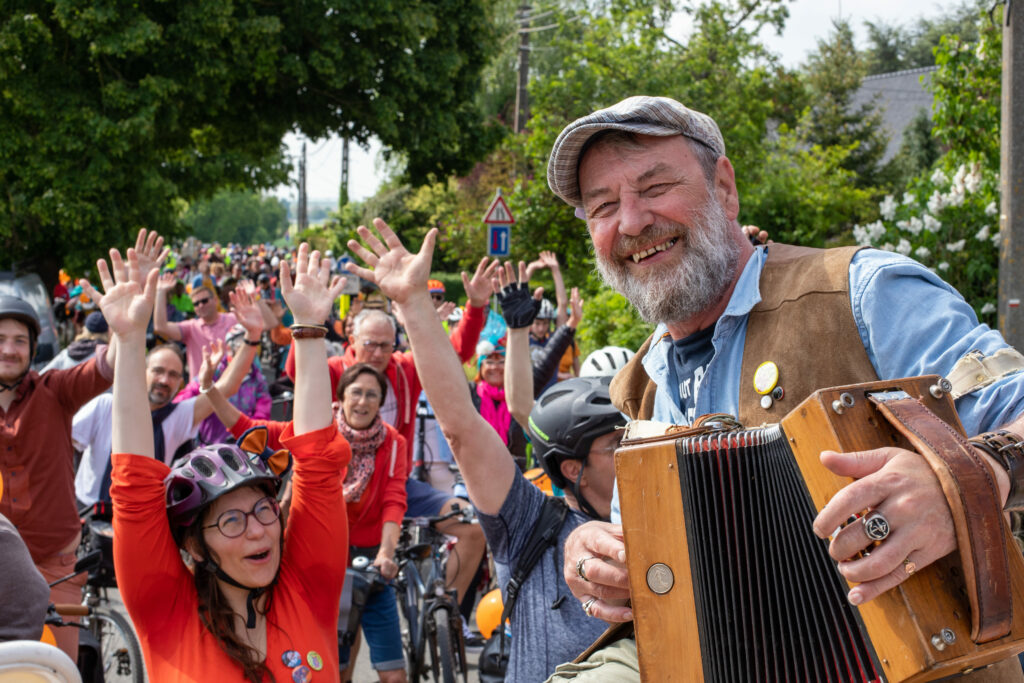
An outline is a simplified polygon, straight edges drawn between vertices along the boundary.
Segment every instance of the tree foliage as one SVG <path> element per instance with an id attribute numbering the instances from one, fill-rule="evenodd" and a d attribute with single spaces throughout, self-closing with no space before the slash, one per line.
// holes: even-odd
<path id="1" fill-rule="evenodd" d="M 189 229 L 192 235 L 204 242 L 231 243 L 246 245 L 271 242 L 283 237 L 288 227 L 287 207 L 276 197 L 262 197 L 257 193 L 223 190 L 210 199 L 191 204 L 181 220 Z"/>
<path id="2" fill-rule="evenodd" d="M 852 29 L 847 21 L 833 21 L 834 31 L 828 39 L 819 41 L 817 50 L 808 61 L 806 78 L 812 103 L 805 124 L 808 141 L 823 147 L 843 147 L 849 150 L 841 166 L 853 173 L 852 181 L 861 187 L 872 185 L 888 141 L 882 126 L 882 115 L 873 102 L 853 107 L 853 98 L 867 72 L 864 58 L 855 47 Z"/>
<path id="3" fill-rule="evenodd" d="M 958 4 L 946 7 L 940 16 L 919 18 L 908 26 L 894 25 L 880 19 L 865 22 L 868 36 L 868 46 L 865 57 L 868 75 L 887 73 L 908 69 L 935 65 L 934 53 L 944 35 L 956 34 L 965 40 L 974 41 L 978 38 L 976 18 L 981 10 L 986 10 L 993 5 L 986 0 L 963 0 Z"/>
<path id="4" fill-rule="evenodd" d="M 256 188 L 272 186 L 286 178 L 287 165 L 280 152 L 284 132 L 295 128 L 313 138 L 340 131 L 358 142 L 376 134 L 386 147 L 405 154 L 407 177 L 421 183 L 430 173 L 464 172 L 493 144 L 495 131 L 485 126 L 473 100 L 490 44 L 489 4 L 483 0 L 312 0 L 300 3 L 269 3 L 250 0 L 170 0 L 159 2 L 116 0 L 5 0 L 0 27 L 0 177 L 7 191 L 0 212 L 0 240 L 6 253 L 19 260 L 46 254 L 71 265 L 82 265 L 105 245 L 122 243 L 125 235 L 141 225 L 172 233 L 178 225 L 178 200 L 209 196 L 222 187 Z"/>

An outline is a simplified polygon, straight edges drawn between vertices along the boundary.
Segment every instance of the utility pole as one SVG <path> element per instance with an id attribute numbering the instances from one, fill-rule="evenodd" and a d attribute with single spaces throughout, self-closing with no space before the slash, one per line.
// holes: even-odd
<path id="1" fill-rule="evenodd" d="M 301 157 L 299 163 L 299 194 L 297 218 L 297 226 L 299 233 L 307 229 L 308 225 L 306 168 L 306 142 L 304 141 L 302 145 Z"/>
<path id="2" fill-rule="evenodd" d="M 998 312 L 1000 329 L 1007 342 L 1019 350 L 1024 351 L 1024 314 L 1021 307 L 1021 300 L 1024 296 L 1024 282 L 1021 270 L 1024 265 L 1024 0 L 1008 0 L 1004 5 L 1001 111 L 1000 226 L 1002 247 L 1000 251 Z M 1015 35 L 1018 28 L 1023 31 L 1019 38 Z"/>
<path id="3" fill-rule="evenodd" d="M 529 76 L 529 33 L 531 5 L 525 3 L 519 7 L 519 17 L 520 22 L 519 35 L 519 50 L 518 83 L 516 93 L 516 107 L 514 129 L 517 134 L 523 132 L 529 118 L 529 105 L 527 88 Z"/>
<path id="4" fill-rule="evenodd" d="M 342 140 L 341 161 L 341 183 L 339 197 L 339 209 L 349 203 L 348 186 L 349 188 L 349 138 L 343 136 Z"/>

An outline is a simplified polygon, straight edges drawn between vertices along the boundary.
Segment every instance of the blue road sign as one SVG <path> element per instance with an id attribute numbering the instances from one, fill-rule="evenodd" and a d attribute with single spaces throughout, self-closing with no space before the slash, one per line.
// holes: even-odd
<path id="1" fill-rule="evenodd" d="M 494 257 L 508 257 L 510 252 L 510 225 L 496 224 L 489 224 L 488 249 L 488 255 Z"/>

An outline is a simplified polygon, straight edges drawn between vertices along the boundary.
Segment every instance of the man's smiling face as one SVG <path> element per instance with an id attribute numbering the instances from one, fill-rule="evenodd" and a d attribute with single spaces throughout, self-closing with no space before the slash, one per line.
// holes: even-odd
<path id="1" fill-rule="evenodd" d="M 631 139 L 600 141 L 587 151 L 579 166 L 579 183 L 599 271 L 607 283 L 625 295 L 648 322 L 681 322 L 712 307 L 724 293 L 733 279 L 739 253 L 734 233 L 738 233 L 734 212 L 724 210 L 715 183 L 709 183 L 691 145 L 699 144 L 680 136 L 661 137 L 638 135 Z"/>

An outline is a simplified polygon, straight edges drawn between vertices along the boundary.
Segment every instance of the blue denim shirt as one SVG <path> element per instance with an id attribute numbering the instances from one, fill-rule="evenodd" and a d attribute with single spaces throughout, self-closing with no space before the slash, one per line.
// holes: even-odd
<path id="1" fill-rule="evenodd" d="M 855 322 L 871 362 L 879 378 L 896 378 L 932 374 L 947 375 L 959 359 L 974 349 L 989 355 L 1008 346 L 999 332 L 978 321 L 973 309 L 958 292 L 918 262 L 894 253 L 866 248 L 855 255 L 849 269 L 849 291 Z M 747 263 L 713 336 L 714 355 L 695 394 L 696 415 L 717 412 L 738 413 L 740 381 L 750 381 L 740 377 L 748 313 L 760 300 L 759 278 L 766 258 L 766 247 L 758 247 Z M 966 432 L 971 435 L 1001 427 L 1024 412 L 1024 374 L 1018 373 L 958 399 L 955 404 Z M 671 373 L 671 339 L 664 324 L 659 324 L 654 333 L 655 339 L 642 363 L 648 375 L 657 384 L 652 419 L 672 423 L 686 423 L 673 392 L 669 391 Z M 612 522 L 620 521 L 617 485 L 612 501 Z"/>

